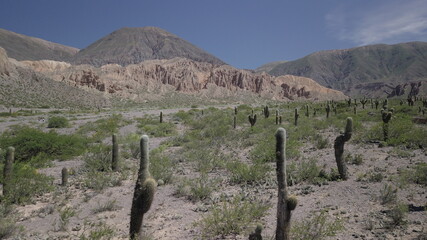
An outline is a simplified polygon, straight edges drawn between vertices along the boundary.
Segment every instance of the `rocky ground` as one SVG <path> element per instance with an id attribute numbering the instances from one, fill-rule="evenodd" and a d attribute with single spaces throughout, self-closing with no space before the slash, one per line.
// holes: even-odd
<path id="1" fill-rule="evenodd" d="M 426 206 L 427 200 L 427 189 L 424 185 L 410 183 L 397 191 L 397 199 L 404 204 L 413 206 L 406 215 L 402 224 L 390 225 L 390 206 L 381 203 L 382 192 L 386 184 L 395 185 L 394 177 L 400 171 L 411 168 L 417 163 L 427 163 L 427 154 L 425 149 L 395 151 L 394 147 L 379 147 L 377 143 L 359 143 L 350 141 L 344 147 L 353 157 L 358 156 L 362 162 L 348 165 L 350 178 L 346 181 L 330 181 L 318 184 L 300 183 L 290 187 L 290 192 L 298 196 L 298 205 L 292 216 L 293 224 L 308 219 L 320 211 L 325 211 L 327 216 L 343 223 L 344 229 L 328 239 L 427 239 L 427 214 L 415 207 Z M 78 170 L 82 164 L 81 156 L 67 161 L 55 161 L 51 167 L 40 169 L 41 173 L 54 177 L 54 182 L 57 186 L 55 191 L 36 198 L 33 204 L 17 207 L 19 217 L 17 224 L 25 230 L 10 239 L 84 239 L 95 229 L 99 232 L 113 231 L 111 239 L 127 239 L 128 235 L 130 211 L 138 159 L 130 158 L 124 160 L 129 172 L 120 185 L 108 188 L 99 192 L 82 187 L 82 180 Z M 259 221 L 264 227 L 263 234 L 266 239 L 271 239 L 275 232 L 277 191 L 275 183 L 267 183 L 244 186 L 229 184 L 218 172 L 213 173 L 223 180 L 216 183 L 218 191 L 213 193 L 209 200 L 201 201 L 193 201 L 176 194 L 176 187 L 175 183 L 158 186 L 153 205 L 144 218 L 144 228 L 148 239 L 200 239 L 200 226 L 194 225 L 209 213 L 209 207 L 220 199 L 220 195 L 230 196 L 239 193 L 255 196 L 269 206 L 267 214 Z M 315 158 L 324 169 L 329 169 L 335 166 L 334 155 L 332 144 L 339 131 L 333 127 L 320 131 L 321 136 L 327 139 L 329 143 L 326 148 L 318 149 L 310 142 L 303 142 L 302 153 L 306 159 Z M 0 124 L 0 133 L 13 124 L 26 124 L 46 130 L 46 122 L 41 119 L 48 119 L 42 115 L 14 118 L 3 118 Z M 82 113 L 73 117 L 71 128 L 58 129 L 60 133 L 69 134 L 75 132 L 78 127 L 88 122 L 109 116 L 110 111 L 97 114 Z M 118 112 L 127 120 L 152 114 L 157 116 L 161 110 L 139 110 Z M 186 162 L 179 162 L 173 172 L 174 178 L 191 177 L 195 175 Z M 59 186 L 61 179 L 60 171 L 64 167 L 75 170 L 76 174 L 70 176 L 70 184 L 66 187 Z M 73 214 L 65 226 L 61 225 L 60 209 L 72 209 Z M 136 123 L 132 122 L 120 129 L 119 134 L 123 136 L 137 131 Z M 150 138 L 150 149 L 156 148 L 170 137 Z M 222 236 L 221 239 L 248 239 L 249 231 L 242 234 Z M 172 114 L 184 109 L 162 110 L 166 121 L 173 121 Z M 374 173 L 381 174 L 382 180 L 377 182 L 366 180 Z M 183 133 L 187 128 L 181 123 L 177 123 L 178 132 Z M 239 155 L 244 159 L 249 153 L 244 152 Z M 171 147 L 168 151 L 177 151 L 176 147 Z"/>

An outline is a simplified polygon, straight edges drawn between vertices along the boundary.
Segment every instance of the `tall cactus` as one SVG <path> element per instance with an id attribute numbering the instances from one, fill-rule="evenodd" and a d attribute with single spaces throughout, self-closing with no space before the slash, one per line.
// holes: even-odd
<path id="1" fill-rule="evenodd" d="M 148 143 L 149 139 L 147 135 L 143 135 L 140 142 L 141 155 L 140 160 L 140 167 L 138 173 L 138 177 L 135 186 L 134 194 L 132 202 L 130 224 L 130 239 L 140 239 L 142 233 L 143 217 L 146 212 L 150 209 L 154 196 L 157 187 L 157 183 L 151 176 L 149 169 L 149 152 Z"/>
<path id="2" fill-rule="evenodd" d="M 309 106 L 307 105 L 305 105 L 305 111 L 306 109 L 305 114 L 306 115 L 304 116 L 309 117 Z"/>
<path id="3" fill-rule="evenodd" d="M 117 138 L 116 134 L 113 134 L 112 137 L 112 170 L 114 171 L 118 171 L 119 169 L 119 150 Z"/>
<path id="4" fill-rule="evenodd" d="M 379 101 L 377 98 L 375 101 L 375 109 L 378 109 Z"/>
<path id="5" fill-rule="evenodd" d="M 298 116 L 299 118 L 298 110 L 299 109 L 295 108 L 294 121 L 295 126 L 299 125 L 298 124 Z"/>
<path id="6" fill-rule="evenodd" d="M 159 122 L 162 123 L 163 123 L 163 114 L 161 110 L 160 114 L 159 118 L 160 118 Z"/>
<path id="7" fill-rule="evenodd" d="M 234 114 L 237 115 L 238 114 L 238 110 L 237 107 L 234 107 Z"/>
<path id="8" fill-rule="evenodd" d="M 290 223 L 292 212 L 297 206 L 297 200 L 295 196 L 289 196 L 287 189 L 286 164 L 286 157 L 285 153 L 286 143 L 286 130 L 280 127 L 275 134 L 276 140 L 276 171 L 278 183 L 278 194 L 277 217 L 276 236 L 276 240 L 289 240 Z"/>
<path id="9" fill-rule="evenodd" d="M 268 106 L 265 106 L 263 111 L 265 119 L 266 118 L 268 118 L 270 114 Z"/>
<path id="10" fill-rule="evenodd" d="M 362 105 L 362 109 L 366 108 L 365 107 L 365 104 L 369 101 L 365 99 L 367 98 L 362 98 L 364 99 L 360 100 L 360 102 Z"/>
<path id="11" fill-rule="evenodd" d="M 63 186 L 67 186 L 68 182 L 68 175 L 69 177 L 68 169 L 65 167 L 64 167 L 61 172 L 61 176 L 62 180 L 61 185 Z"/>
<path id="12" fill-rule="evenodd" d="M 237 119 L 235 114 L 233 117 L 233 128 L 236 129 Z"/>
<path id="13" fill-rule="evenodd" d="M 14 161 L 15 149 L 12 147 L 7 148 L 6 159 L 3 172 L 3 196 L 7 197 L 8 196 L 10 191 L 9 191 L 11 186 L 10 185 L 12 179 L 13 163 Z"/>
<path id="14" fill-rule="evenodd" d="M 348 175 L 347 168 L 345 161 L 343 158 L 344 147 L 345 141 L 346 143 L 350 139 L 352 135 L 352 131 L 353 121 L 351 117 L 348 117 L 346 123 L 345 132 L 341 134 L 334 140 L 335 157 L 338 169 L 341 179 L 346 180 L 348 179 Z"/>
<path id="15" fill-rule="evenodd" d="M 351 105 L 352 100 L 351 102 L 351 100 L 353 99 L 349 98 L 347 101 L 348 107 L 352 106 Z"/>
<path id="16" fill-rule="evenodd" d="M 329 114 L 331 109 L 330 104 L 327 104 L 325 108 L 326 112 L 326 117 L 329 118 Z"/>
<path id="17" fill-rule="evenodd" d="M 391 119 L 394 109 L 393 108 L 388 111 L 384 109 L 381 110 L 382 119 L 383 123 L 383 129 L 384 141 L 387 142 L 388 140 L 388 134 L 389 124 L 388 124 Z"/>

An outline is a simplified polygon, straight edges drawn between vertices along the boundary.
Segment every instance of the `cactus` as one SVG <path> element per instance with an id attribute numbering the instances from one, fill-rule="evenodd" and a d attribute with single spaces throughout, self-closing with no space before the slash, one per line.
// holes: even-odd
<path id="1" fill-rule="evenodd" d="M 113 134 L 112 137 L 112 170 L 114 171 L 118 171 L 119 169 L 119 163 L 118 165 L 119 159 L 119 150 L 118 145 L 117 138 L 116 134 Z"/>
<path id="2" fill-rule="evenodd" d="M 375 103 L 375 109 L 378 109 L 379 102 L 376 98 Z"/>
<path id="3" fill-rule="evenodd" d="M 160 117 L 160 123 L 163 123 L 163 114 L 161 110 L 160 114 L 159 119 Z"/>
<path id="4" fill-rule="evenodd" d="M 68 171 L 66 167 L 64 167 L 61 172 L 62 178 L 62 180 L 61 185 L 63 186 L 67 186 L 68 182 Z"/>
<path id="5" fill-rule="evenodd" d="M 279 124 L 282 124 L 282 116 L 279 116 Z"/>
<path id="6" fill-rule="evenodd" d="M 361 100 L 360 101 L 361 105 L 362 103 L 362 109 L 366 108 L 365 107 L 365 104 L 369 101 L 364 98 Z"/>
<path id="7" fill-rule="evenodd" d="M 305 114 L 306 115 L 304 116 L 309 117 L 309 106 L 307 105 L 305 105 L 305 111 L 306 109 Z"/>
<path id="8" fill-rule="evenodd" d="M 256 232 L 251 233 L 249 236 L 249 240 L 262 240 L 262 227 L 261 225 L 257 225 L 255 231 Z"/>
<path id="9" fill-rule="evenodd" d="M 349 98 L 347 101 L 348 107 L 352 106 L 351 105 L 352 100 L 351 102 L 351 100 L 353 99 Z"/>
<path id="10" fill-rule="evenodd" d="M 317 108 L 314 108 L 313 111 L 313 117 L 315 117 L 317 113 Z"/>
<path id="11" fill-rule="evenodd" d="M 140 167 L 138 173 L 138 177 L 135 186 L 134 194 L 132 202 L 130 224 L 130 239 L 140 239 L 142 234 L 143 218 L 144 214 L 150 209 L 154 196 L 157 187 L 157 183 L 151 176 L 149 170 L 149 154 L 148 143 L 149 139 L 147 135 L 143 135 L 141 139 L 140 144 L 141 153 L 140 162 Z"/>
<path id="12" fill-rule="evenodd" d="M 391 119 L 394 109 L 393 108 L 388 111 L 384 109 L 381 110 L 382 119 L 383 123 L 383 129 L 384 141 L 386 141 L 387 143 L 388 137 L 388 124 Z"/>
<path id="13" fill-rule="evenodd" d="M 385 99 L 383 102 L 383 107 L 382 105 L 383 109 L 387 110 L 388 108 L 388 99 Z"/>
<path id="14" fill-rule="evenodd" d="M 326 114 L 327 119 L 328 117 L 329 119 L 329 114 L 331 109 L 329 104 L 327 104 L 325 108 L 327 116 Z"/>
<path id="15" fill-rule="evenodd" d="M 407 101 L 409 106 L 414 106 L 414 101 L 413 97 L 408 96 Z"/>
<path id="16" fill-rule="evenodd" d="M 354 115 L 358 114 L 357 113 L 357 107 L 355 105 L 353 111 L 354 111 Z"/>
<path id="17" fill-rule="evenodd" d="M 286 164 L 286 157 L 285 153 L 286 141 L 286 130 L 280 127 L 275 134 L 276 140 L 276 170 L 278 185 L 278 194 L 277 217 L 276 236 L 276 240 L 285 240 L 289 239 L 290 223 L 292 212 L 297 206 L 297 199 L 293 196 L 289 196 L 287 189 Z"/>
<path id="18" fill-rule="evenodd" d="M 7 197 L 9 193 L 11 180 L 12 180 L 13 163 L 14 161 L 15 149 L 12 147 L 7 148 L 6 159 L 3 172 L 3 196 Z"/>
<path id="19" fill-rule="evenodd" d="M 294 121 L 295 119 L 294 123 L 296 127 L 298 123 L 298 116 L 299 118 L 298 110 L 299 109 L 295 108 Z"/>
<path id="20" fill-rule="evenodd" d="M 252 128 L 255 124 L 257 119 L 257 115 L 255 114 L 256 115 L 251 114 L 253 115 L 249 115 L 248 118 L 251 126 Z"/>
<path id="21" fill-rule="evenodd" d="M 233 128 L 236 129 L 236 125 L 237 121 L 236 115 L 234 115 L 233 118 Z"/>
<path id="22" fill-rule="evenodd" d="M 237 115 L 238 111 L 237 107 L 234 107 L 234 114 Z"/>
<path id="23" fill-rule="evenodd" d="M 341 134 L 335 139 L 334 143 L 335 157 L 338 169 L 341 179 L 346 180 L 348 179 L 348 176 L 346 164 L 344 158 L 343 160 L 344 144 L 351 138 L 352 134 L 352 131 L 353 121 L 351 117 L 348 117 L 346 123 L 345 132 Z"/>
<path id="24" fill-rule="evenodd" d="M 270 114 L 268 106 L 265 106 L 263 112 L 265 118 L 268 118 Z"/>
<path id="25" fill-rule="evenodd" d="M 333 106 L 333 109 L 334 115 L 337 115 L 337 107 L 335 106 Z"/>

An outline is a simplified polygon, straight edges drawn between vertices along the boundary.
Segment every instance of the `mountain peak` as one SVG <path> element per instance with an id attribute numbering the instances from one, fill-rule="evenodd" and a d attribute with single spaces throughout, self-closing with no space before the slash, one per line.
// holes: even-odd
<path id="1" fill-rule="evenodd" d="M 221 60 L 175 35 L 157 27 L 147 26 L 149 27 L 124 27 L 117 30 L 100 39 L 79 52 L 75 56 L 74 63 L 79 64 L 88 64 L 96 66 L 101 66 L 107 64 L 118 64 L 124 66 L 131 64 L 135 64 L 146 60 L 161 59 L 171 59 L 177 57 L 181 57 L 200 62 L 206 62 L 218 65 L 225 64 Z"/>

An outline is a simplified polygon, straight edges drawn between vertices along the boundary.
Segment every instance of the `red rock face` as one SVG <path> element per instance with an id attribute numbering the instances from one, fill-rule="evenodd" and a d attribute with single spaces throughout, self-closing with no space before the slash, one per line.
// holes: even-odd
<path id="1" fill-rule="evenodd" d="M 341 92 L 326 88 L 307 78 L 288 75 L 284 76 L 274 77 L 265 73 L 253 73 L 252 71 L 237 69 L 228 65 L 218 66 L 208 63 L 202 63 L 180 58 L 168 60 L 152 60 L 124 67 L 117 65 L 105 65 L 99 68 L 86 65 L 72 66 L 66 69 L 58 68 L 51 64 L 47 67 L 53 70 L 42 68 L 35 62 L 26 63 L 34 69 L 37 69 L 53 79 L 61 80 L 66 79 L 69 84 L 93 89 L 110 94 L 117 94 L 122 97 L 126 97 L 133 93 L 145 91 L 152 92 L 160 92 L 171 87 L 176 91 L 192 94 L 200 93 L 214 87 L 231 94 L 237 94 L 248 92 L 260 96 L 280 100 L 313 99 L 317 100 L 332 99 L 340 100 L 347 98 Z"/>

